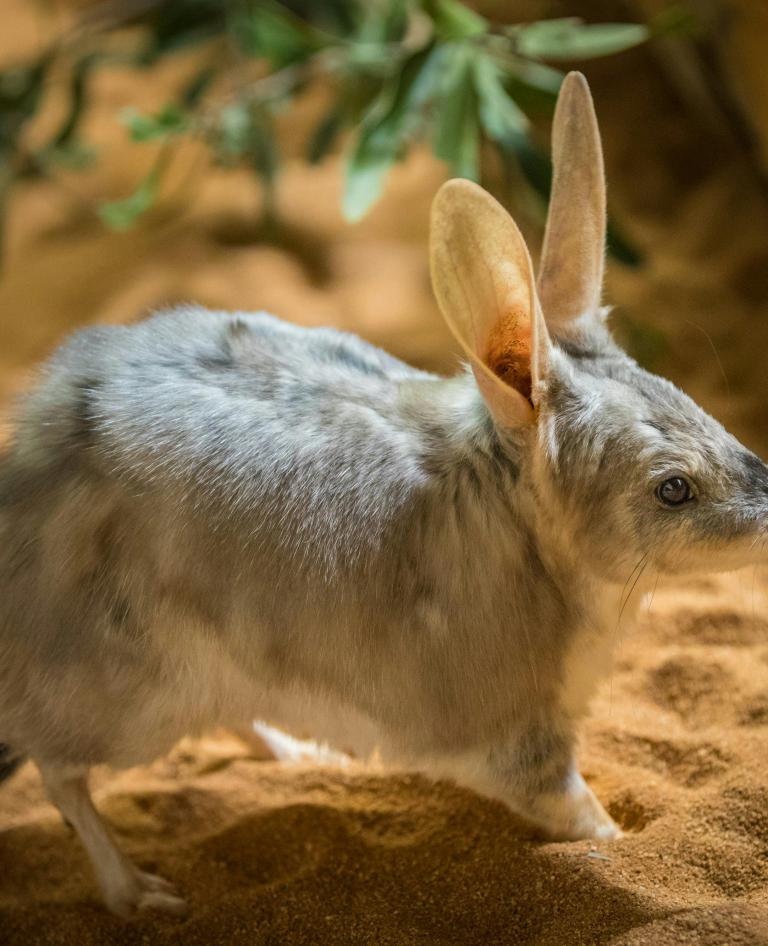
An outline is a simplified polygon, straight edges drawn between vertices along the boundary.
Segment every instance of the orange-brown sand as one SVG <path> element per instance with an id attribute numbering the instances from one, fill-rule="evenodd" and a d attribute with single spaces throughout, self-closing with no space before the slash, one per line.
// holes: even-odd
<path id="1" fill-rule="evenodd" d="M 11 946 L 37 944 L 256 944 L 516 946 L 711 944 L 715 946 L 768 943 L 768 594 L 747 575 L 657 593 L 638 630 L 619 642 L 617 670 L 602 689 L 585 735 L 582 757 L 585 773 L 627 835 L 617 843 L 544 844 L 533 841 L 502 805 L 456 787 L 408 774 L 385 773 L 356 762 L 346 769 L 258 761 L 238 739 L 223 734 L 179 745 L 171 756 L 143 769 L 97 780 L 96 801 L 115 828 L 122 845 L 141 865 L 172 879 L 189 900 L 192 912 L 184 923 L 149 916 L 124 924 L 102 909 L 83 850 L 43 797 L 37 773 L 29 765 L 3 791 L 0 807 L 0 941 Z"/>
<path id="2" fill-rule="evenodd" d="M 532 840 L 502 805 L 449 785 L 355 763 L 344 769 L 259 761 L 236 737 L 221 733 L 187 741 L 149 767 L 124 773 L 95 773 L 96 799 L 126 849 L 139 863 L 170 878 L 190 903 L 190 917 L 183 923 L 149 916 L 123 924 L 101 907 L 85 854 L 45 798 L 31 764 L 0 789 L 0 943 L 4 946 L 127 944 L 287 946 L 577 946 L 581 944 L 716 946 L 768 943 L 768 583 L 751 572 L 656 591 L 634 632 L 617 627 L 618 659 L 583 732 L 583 770 L 627 836 L 613 844 L 543 844 Z M 352 229 L 339 218 L 340 162 L 309 170 L 298 158 L 308 119 L 318 111 L 311 98 L 283 130 L 286 159 L 278 193 L 285 227 L 278 245 L 260 242 L 253 226 L 259 191 L 248 174 L 210 174 L 194 150 L 178 156 L 180 185 L 165 197 L 167 213 L 126 234 L 106 234 L 87 206 L 98 195 L 120 196 L 133 187 L 147 154 L 127 147 L 113 115 L 125 104 L 157 105 L 158 90 L 171 88 L 181 60 L 160 77 L 122 72 L 101 76 L 88 134 L 103 146 L 104 163 L 96 175 L 21 186 L 10 203 L 7 250 L 0 282 L 0 398 L 4 402 L 27 382 L 29 369 L 75 325 L 131 319 L 153 306 L 183 299 L 219 307 L 265 309 L 298 322 L 348 328 L 423 366 L 451 370 L 457 358 L 430 296 L 426 247 L 428 205 L 445 169 L 421 153 L 397 171 L 386 198 L 367 220 Z M 654 326 L 664 343 L 644 356 L 678 381 L 757 450 L 768 446 L 766 204 L 731 144 L 713 139 L 681 104 L 652 56 L 640 52 L 629 62 L 608 61 L 589 71 L 604 129 L 613 210 L 648 262 L 640 272 L 611 265 L 607 284 L 618 326 L 633 339 L 636 327 Z M 3 60 L 40 39 L 26 21 L 24 0 L 7 0 L 11 15 L 0 44 Z"/>

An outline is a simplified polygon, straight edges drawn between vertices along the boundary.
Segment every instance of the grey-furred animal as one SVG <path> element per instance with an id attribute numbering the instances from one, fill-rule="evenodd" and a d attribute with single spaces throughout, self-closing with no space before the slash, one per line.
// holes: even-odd
<path id="1" fill-rule="evenodd" d="M 22 400 L 12 443 L 0 461 L 0 766 L 27 755 L 38 764 L 51 798 L 88 848 L 107 905 L 121 915 L 153 907 L 179 913 L 185 907 L 166 881 L 138 870 L 120 851 L 92 805 L 86 782 L 90 765 L 128 766 L 150 760 L 191 730 L 261 717 L 306 729 L 364 752 L 375 739 L 384 757 L 495 795 L 553 839 L 614 838 L 621 833 L 578 773 L 574 755 L 576 729 L 598 677 L 608 670 L 619 621 L 627 621 L 654 576 L 737 568 L 761 556 L 768 522 L 768 468 L 673 385 L 640 369 L 612 340 L 600 305 L 606 206 L 601 149 L 589 91 L 581 75 L 570 74 L 563 85 L 554 123 L 555 177 L 538 285 L 521 234 L 502 207 L 470 181 L 449 181 L 434 199 L 431 238 L 432 280 L 442 311 L 468 356 L 468 370 L 449 380 L 412 368 L 354 337 L 328 329 L 300 329 L 265 314 L 226 314 L 185 307 L 128 327 L 97 327 L 77 333 L 45 366 L 40 384 Z"/>

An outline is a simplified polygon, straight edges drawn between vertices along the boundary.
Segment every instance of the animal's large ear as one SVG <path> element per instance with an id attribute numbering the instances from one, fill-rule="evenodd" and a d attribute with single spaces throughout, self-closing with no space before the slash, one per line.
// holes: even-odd
<path id="1" fill-rule="evenodd" d="M 524 240 L 513 220 L 500 204 L 479 186 L 466 180 L 456 179 L 444 183 L 433 201 L 431 216 L 430 255 L 433 287 L 446 322 L 467 354 L 480 389 L 496 421 L 504 426 L 519 426 L 534 422 L 539 382 L 545 373 L 550 343 L 537 300 L 530 258 Z"/>
<path id="2" fill-rule="evenodd" d="M 538 290 L 545 318 L 552 331 L 567 329 L 568 323 L 585 314 L 596 314 L 599 309 L 603 277 L 606 227 L 606 198 L 602 148 L 592 98 L 585 77 L 575 71 L 566 76 L 561 88 L 554 117 L 552 136 L 553 181 L 538 280 Z"/>

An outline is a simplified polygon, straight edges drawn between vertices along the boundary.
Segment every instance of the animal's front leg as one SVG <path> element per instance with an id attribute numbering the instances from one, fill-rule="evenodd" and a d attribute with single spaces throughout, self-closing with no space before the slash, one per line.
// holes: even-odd
<path id="1" fill-rule="evenodd" d="M 568 726 L 548 721 L 541 721 L 529 725 L 515 737 L 493 746 L 485 756 L 481 768 L 486 790 L 491 794 L 505 800 L 514 811 L 535 825 L 552 840 L 611 839 L 621 837 L 621 831 L 600 803 L 579 772 L 574 757 L 574 738 Z"/>
<path id="2" fill-rule="evenodd" d="M 174 894 L 172 886 L 160 877 L 141 871 L 120 851 L 93 805 L 87 783 L 87 770 L 40 765 L 41 774 L 51 801 L 57 806 L 65 820 L 76 830 L 91 859 L 106 904 L 113 912 L 126 917 L 137 911 L 152 909 L 182 915 L 186 912 L 186 904 Z"/>

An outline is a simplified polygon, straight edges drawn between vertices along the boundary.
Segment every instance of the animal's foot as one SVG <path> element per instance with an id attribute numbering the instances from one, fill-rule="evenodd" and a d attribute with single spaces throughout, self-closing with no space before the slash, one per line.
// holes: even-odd
<path id="1" fill-rule="evenodd" d="M 594 799 L 595 806 L 581 813 L 575 823 L 565 826 L 563 833 L 559 835 L 559 839 L 566 840 L 593 839 L 598 840 L 616 840 L 623 837 L 623 833 L 619 827 L 596 799 Z"/>
<path id="2" fill-rule="evenodd" d="M 568 841 L 585 839 L 604 840 L 614 840 L 622 837 L 622 831 L 605 810 L 585 781 L 578 773 L 573 772 L 564 791 L 543 795 L 536 799 L 528 815 L 540 826 L 549 839 L 559 841 Z"/>
<path id="3" fill-rule="evenodd" d="M 176 895 L 173 885 L 160 876 L 136 870 L 131 873 L 131 882 L 117 890 L 109 892 L 106 897 L 107 905 L 111 911 L 124 918 L 129 918 L 148 911 L 157 911 L 180 917 L 185 916 L 188 911 L 187 903 Z"/>

